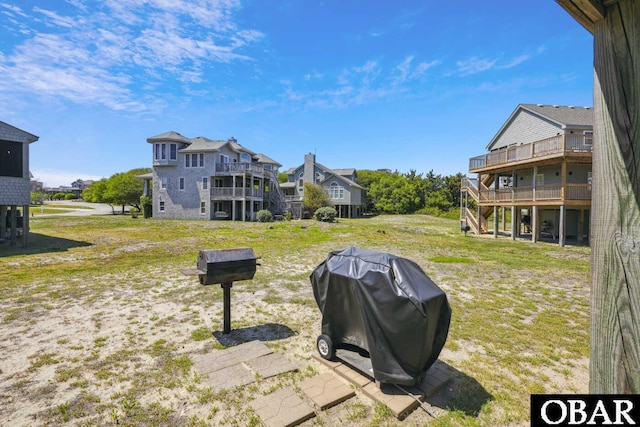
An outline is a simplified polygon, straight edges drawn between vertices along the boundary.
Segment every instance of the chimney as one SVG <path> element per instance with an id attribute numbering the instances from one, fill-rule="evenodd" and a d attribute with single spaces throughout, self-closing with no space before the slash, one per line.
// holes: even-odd
<path id="1" fill-rule="evenodd" d="M 304 171 L 303 182 L 313 184 L 315 183 L 315 155 L 311 153 L 305 155 L 304 164 Z"/>

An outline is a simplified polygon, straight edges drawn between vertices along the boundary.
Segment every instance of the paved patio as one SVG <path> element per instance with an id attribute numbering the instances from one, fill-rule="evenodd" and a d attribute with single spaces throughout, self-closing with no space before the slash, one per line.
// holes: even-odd
<path id="1" fill-rule="evenodd" d="M 284 387 L 266 395 L 260 396 L 248 403 L 267 427 L 283 427 L 294 426 L 316 416 L 319 412 L 341 403 L 355 396 L 357 390 L 375 401 L 387 406 L 397 418 L 401 420 L 418 407 L 424 399 L 432 395 L 449 381 L 450 373 L 447 365 L 438 361 L 430 368 L 424 381 L 415 387 L 398 387 L 391 385 L 380 386 L 373 378 L 340 361 L 327 361 L 314 352 L 312 359 L 326 367 L 328 371 L 304 380 L 298 384 L 299 392 L 290 387 Z M 282 355 L 274 352 L 261 341 L 251 341 L 227 349 L 193 357 L 195 370 L 207 377 L 206 382 L 215 391 L 247 385 L 261 378 L 267 378 L 286 372 L 297 370 L 298 366 Z"/>

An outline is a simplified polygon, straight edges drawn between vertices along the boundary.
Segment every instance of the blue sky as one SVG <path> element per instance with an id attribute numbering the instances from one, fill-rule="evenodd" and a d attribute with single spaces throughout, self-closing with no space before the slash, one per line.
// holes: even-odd
<path id="1" fill-rule="evenodd" d="M 315 153 L 317 161 L 331 168 L 386 169 L 444 174 L 467 173 L 469 158 L 479 154 L 519 103 L 591 106 L 593 89 L 593 38 L 553 0 L 526 1 L 338 0 L 48 0 L 0 0 L 0 120 L 41 137 L 31 145 L 31 172 L 48 186 L 68 185 L 76 179 L 96 179 L 135 168 L 152 166 L 151 147 L 145 139 L 172 130 L 188 137 L 204 136 L 213 139 L 236 138 L 241 145 L 279 161 L 285 169 L 302 164 L 305 153 Z"/>

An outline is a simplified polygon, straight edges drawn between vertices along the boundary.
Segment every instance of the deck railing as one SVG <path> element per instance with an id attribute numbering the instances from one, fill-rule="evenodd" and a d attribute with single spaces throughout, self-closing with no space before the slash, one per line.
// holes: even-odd
<path id="1" fill-rule="evenodd" d="M 483 204 L 498 204 L 506 202 L 516 202 L 520 203 L 524 202 L 549 201 L 563 201 L 563 196 L 562 185 L 558 184 L 533 187 L 520 187 L 488 188 L 481 183 L 479 194 L 479 202 Z M 591 200 L 591 184 L 566 184 L 564 191 L 564 200 Z M 477 189 L 462 186 L 462 191 L 468 191 L 472 196 Z"/>
<path id="2" fill-rule="evenodd" d="M 211 189 L 211 197 L 216 199 L 235 198 L 241 198 L 245 197 L 256 198 L 262 198 L 264 195 L 264 191 L 259 189 L 236 187 L 237 188 L 229 187 L 215 187 Z"/>
<path id="3" fill-rule="evenodd" d="M 563 134 L 535 142 L 513 146 L 505 147 L 493 151 L 483 155 L 474 157 L 469 160 L 469 170 L 473 172 L 481 170 L 485 168 L 553 156 L 560 154 L 573 153 L 592 153 L 592 147 L 593 135 L 571 134 Z"/>
<path id="4" fill-rule="evenodd" d="M 217 175 L 232 174 L 237 174 L 250 173 L 262 175 L 266 172 L 263 165 L 243 162 L 229 162 L 227 163 L 216 163 L 215 169 Z"/>

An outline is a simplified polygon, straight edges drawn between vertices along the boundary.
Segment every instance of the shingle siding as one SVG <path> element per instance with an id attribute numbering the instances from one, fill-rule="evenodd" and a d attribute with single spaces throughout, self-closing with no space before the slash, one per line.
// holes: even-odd
<path id="1" fill-rule="evenodd" d="M 491 149 L 496 149 L 512 145 L 516 145 L 529 143 L 551 137 L 563 132 L 559 125 L 549 120 L 536 116 L 525 110 L 520 110 L 514 118 L 512 122 L 495 141 Z"/>
<path id="2" fill-rule="evenodd" d="M 0 205 L 28 205 L 30 202 L 30 179 L 6 177 L 0 177 Z"/>

